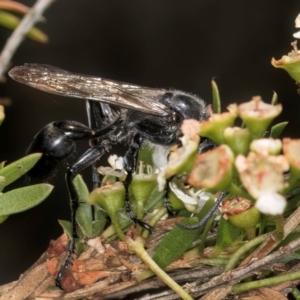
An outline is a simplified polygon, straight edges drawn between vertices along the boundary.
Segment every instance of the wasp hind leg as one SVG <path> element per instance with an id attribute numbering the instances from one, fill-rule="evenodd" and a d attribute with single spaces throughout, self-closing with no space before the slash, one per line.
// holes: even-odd
<path id="1" fill-rule="evenodd" d="M 67 256 L 64 263 L 61 268 L 56 277 L 55 282 L 59 288 L 63 289 L 62 284 L 62 280 L 66 272 L 69 268 L 72 262 L 74 251 L 75 253 L 75 244 L 78 237 L 77 228 L 76 217 L 76 213 L 80 205 L 79 201 L 79 197 L 73 182 L 73 180 L 77 174 L 78 174 L 101 158 L 106 151 L 110 143 L 108 140 L 104 140 L 99 146 L 91 148 L 84 153 L 75 164 L 68 168 L 66 175 L 66 181 L 69 193 L 71 206 L 71 215 L 72 231 L 72 235 L 69 246 Z"/>

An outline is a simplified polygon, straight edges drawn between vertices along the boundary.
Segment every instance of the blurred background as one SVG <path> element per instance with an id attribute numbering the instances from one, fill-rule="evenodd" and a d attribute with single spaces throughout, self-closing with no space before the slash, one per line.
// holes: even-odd
<path id="1" fill-rule="evenodd" d="M 299 125 L 300 99 L 294 82 L 284 71 L 273 68 L 270 63 L 272 57 L 278 59 L 291 50 L 292 35 L 295 31 L 294 20 L 300 11 L 300 4 L 298 0 L 291 0 L 287 2 L 280 0 L 228 0 L 222 1 L 200 0 L 143 0 L 122 1 L 118 0 L 80 0 L 66 1 L 58 0 L 44 13 L 48 22 L 38 25 L 51 39 L 46 46 L 26 39 L 12 59 L 12 66 L 28 63 L 46 63 L 71 71 L 157 88 L 174 88 L 193 93 L 202 97 L 207 103 L 211 103 L 211 90 L 210 81 L 214 76 L 219 86 L 224 110 L 227 104 L 235 102 L 240 103 L 251 99 L 255 95 L 261 95 L 266 102 L 270 101 L 273 91 L 278 92 L 279 100 L 283 105 L 283 112 L 278 121 L 290 121 L 283 136 L 300 137 Z M 0 284 L 14 280 L 34 262 L 47 247 L 50 240 L 60 236 L 61 230 L 56 219 L 69 219 L 69 204 L 62 171 L 50 182 L 56 185 L 55 190 L 47 200 L 32 210 L 11 217 L 0 226 Z M 0 85 L 0 96 L 11 98 L 12 104 L 6 108 L 6 118 L 0 129 L 0 161 L 11 162 L 23 156 L 35 133 L 52 120 L 71 119 L 86 123 L 85 102 L 79 99 L 70 99 L 47 94 L 19 84 L 7 77 L 7 82 Z M 0 27 L 0 45 L 3 46 L 11 32 Z M 78 147 L 78 155 L 88 148 L 85 142 Z M 22 178 L 12 188 L 26 184 Z M 20 1 L 31 7 L 35 1 Z M 88 175 L 85 180 L 91 181 Z"/>

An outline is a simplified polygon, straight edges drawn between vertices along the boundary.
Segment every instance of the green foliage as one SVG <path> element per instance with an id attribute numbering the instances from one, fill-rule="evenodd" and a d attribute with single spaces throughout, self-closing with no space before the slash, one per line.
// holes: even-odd
<path id="1" fill-rule="evenodd" d="M 27 12 L 27 8 L 24 6 L 19 6 L 17 2 L 11 2 L 7 3 L 4 3 L 6 4 L 0 3 L 0 25 L 11 30 L 14 30 L 19 24 L 21 20 L 20 18 L 10 13 L 4 11 L 1 9 L 13 10 L 11 11 L 16 11 L 23 14 Z M 28 32 L 26 36 L 31 39 L 37 42 L 42 43 L 47 43 L 48 41 L 48 36 L 36 27 L 32 27 Z M 4 5 L 5 7 L 2 6 Z"/>
<path id="2" fill-rule="evenodd" d="M 41 158 L 42 154 L 40 153 L 35 153 L 24 157 L 6 166 L 5 167 L 5 163 L 1 163 L 0 172 L 0 223 L 4 222 L 8 217 L 9 215 L 21 212 L 29 209 L 37 205 L 47 198 L 47 197 L 51 192 L 54 186 L 47 184 L 38 184 L 26 187 L 20 188 L 8 192 L 2 193 L 3 189 L 18 179 L 31 169 L 37 162 Z"/>
<path id="3" fill-rule="evenodd" d="M 43 201 L 51 193 L 53 186 L 46 184 L 38 184 L 27 187 L 19 188 L 3 194 L 0 197 L 0 216 L 13 214 L 21 212 L 29 209 L 37 205 Z"/>
<path id="4" fill-rule="evenodd" d="M 4 182 L 5 183 L 1 184 L 2 188 L 0 191 L 5 187 L 18 179 L 29 171 L 37 162 L 41 157 L 43 155 L 40 153 L 34 153 L 20 159 L 4 167 L 0 170 L 0 176 L 4 178 Z"/>

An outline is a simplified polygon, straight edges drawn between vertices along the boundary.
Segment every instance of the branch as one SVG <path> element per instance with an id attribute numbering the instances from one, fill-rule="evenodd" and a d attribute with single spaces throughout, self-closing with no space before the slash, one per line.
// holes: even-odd
<path id="1" fill-rule="evenodd" d="M 18 26 L 13 32 L 7 41 L 1 53 L 0 58 L 0 79 L 6 71 L 9 66 L 9 63 L 12 57 L 23 40 L 26 34 L 41 17 L 43 13 L 54 0 L 38 0 L 35 4 L 28 12 L 24 17 Z"/>

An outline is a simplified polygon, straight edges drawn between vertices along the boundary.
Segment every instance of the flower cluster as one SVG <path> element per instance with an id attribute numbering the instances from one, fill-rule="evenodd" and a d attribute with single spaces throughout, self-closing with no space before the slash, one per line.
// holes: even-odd
<path id="1" fill-rule="evenodd" d="M 281 141 L 272 137 L 277 132 L 271 129 L 271 136 L 264 137 L 271 123 L 282 111 L 282 106 L 278 104 L 271 104 L 263 103 L 261 97 L 257 96 L 248 102 L 239 105 L 233 104 L 228 107 L 228 111 L 220 114 L 212 114 L 209 120 L 193 125 L 195 129 L 187 131 L 182 140 L 182 147 L 175 149 L 167 165 L 160 171 L 158 178 L 161 189 L 168 178 L 180 173 L 187 173 L 187 182 L 192 186 L 200 191 L 215 193 L 225 190 L 237 196 L 241 196 L 252 201 L 260 212 L 272 215 L 281 215 L 284 211 L 286 204 L 285 193 L 299 177 L 300 161 L 298 162 L 296 154 L 300 145 L 300 141 L 284 139 L 283 147 Z M 196 140 L 194 136 L 195 131 L 201 136 L 211 139 L 220 145 L 210 151 L 196 155 Z M 172 186 L 180 199 L 185 199 L 187 195 Z M 243 123 L 243 127 L 234 126 L 239 117 Z M 286 124 L 285 123 L 274 126 L 280 132 Z M 284 174 L 290 170 L 290 178 Z M 191 204 L 196 204 L 192 200 Z"/>

